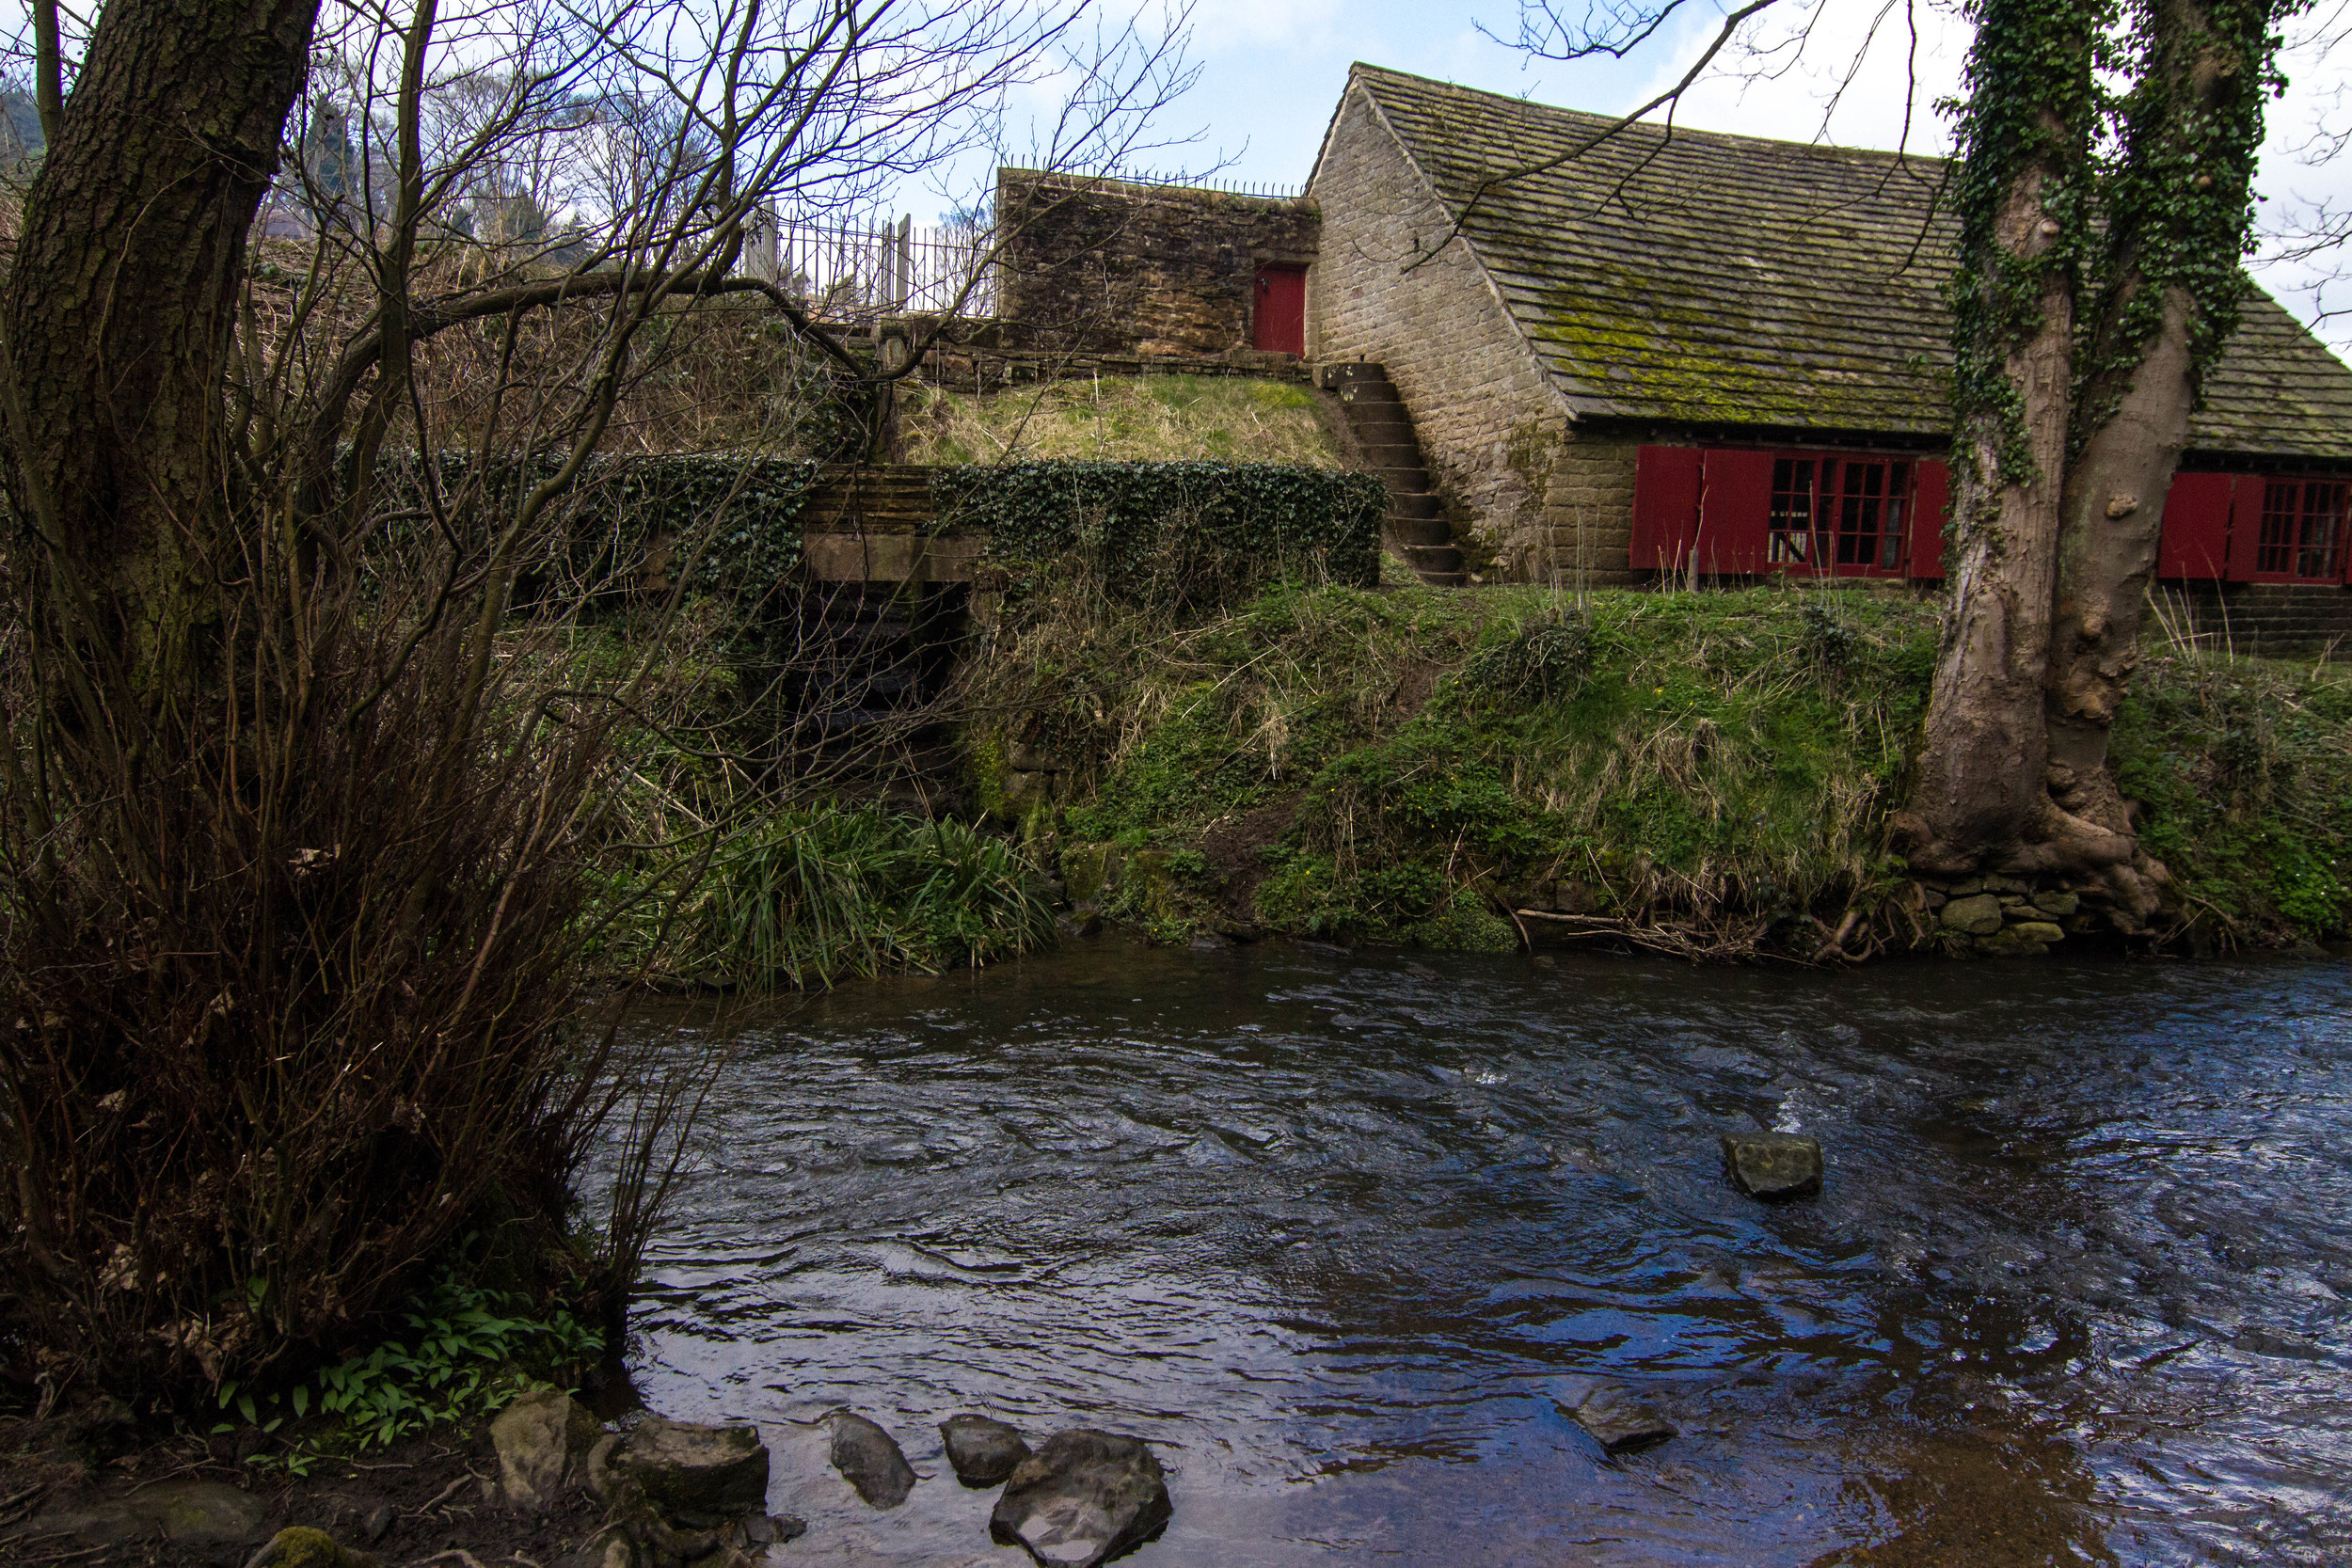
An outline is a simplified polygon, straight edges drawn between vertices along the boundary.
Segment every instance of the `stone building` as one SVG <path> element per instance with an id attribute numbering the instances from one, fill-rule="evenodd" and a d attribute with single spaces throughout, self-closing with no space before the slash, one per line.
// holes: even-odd
<path id="1" fill-rule="evenodd" d="M 1133 183 L 1008 168 L 999 170 L 997 206 L 1010 236 L 1000 267 L 1000 320 L 1017 330 L 1017 346 L 1034 350 L 1146 358 L 1209 358 L 1304 353 L 1304 278 L 1317 252 L 1320 220 L 1312 202 L 1245 196 L 1216 190 Z"/>
<path id="2" fill-rule="evenodd" d="M 1308 354 L 1325 367 L 1358 359 L 1382 364 L 1409 412 L 1447 510 L 1515 576 L 1629 581 L 1658 574 L 1940 578 L 1949 325 L 1941 292 L 1952 267 L 1952 218 L 1935 200 L 1946 166 L 1935 160 L 1617 122 L 1359 64 L 1330 123 L 1308 188 L 1322 223 L 1308 291 Z M 2210 385 L 2167 513 L 2162 577 L 2236 595 L 2242 584 L 2343 613 L 2352 456 L 2352 372 L 2259 290 Z"/>

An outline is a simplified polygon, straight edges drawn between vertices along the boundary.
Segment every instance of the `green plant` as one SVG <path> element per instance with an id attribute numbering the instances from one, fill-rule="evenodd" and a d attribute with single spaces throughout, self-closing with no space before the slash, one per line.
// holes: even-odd
<path id="1" fill-rule="evenodd" d="M 218 1408 L 272 1435 L 316 1413 L 329 1423 L 308 1430 L 277 1461 L 299 1474 L 324 1451 L 385 1447 L 416 1433 L 477 1418 L 521 1392 L 551 1385 L 569 1386 L 605 1353 L 602 1334 L 562 1309 L 546 1318 L 532 1316 L 530 1303 L 519 1295 L 477 1288 L 445 1266 L 421 1296 L 400 1314 L 410 1332 L 325 1368 L 313 1378 L 281 1390 L 262 1390 L 234 1380 L 223 1381 L 217 1392 Z M 215 1432 L 234 1430 L 225 1421 Z"/>
<path id="2" fill-rule="evenodd" d="M 981 963 L 1051 943 L 1054 913 L 1040 873 L 1015 845 L 952 819 L 920 820 L 876 806 L 817 804 L 778 811 L 721 845 L 688 907 L 680 913 L 682 968 L 702 977 L 764 986 L 821 987 L 895 968 L 935 970 Z"/>
<path id="3" fill-rule="evenodd" d="M 1481 647 L 1456 677 L 1462 689 L 1508 701 L 1543 701 L 1570 694 L 1592 667 L 1594 654 L 1590 626 L 1582 616 L 1552 610 L 1518 624 L 1502 639 Z"/>

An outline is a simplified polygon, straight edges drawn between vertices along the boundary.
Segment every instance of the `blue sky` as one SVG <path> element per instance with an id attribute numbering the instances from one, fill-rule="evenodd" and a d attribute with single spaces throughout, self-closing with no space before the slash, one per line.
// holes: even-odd
<path id="1" fill-rule="evenodd" d="M 1626 112 L 1656 94 L 1682 72 L 1719 24 L 1720 11 L 1707 4 L 1623 61 L 1532 62 L 1479 31 L 1477 22 L 1505 38 L 1516 36 L 1518 10 L 1509 0 L 1467 5 L 1414 4 L 1400 0 L 1200 0 L 1193 12 L 1192 55 L 1202 67 L 1200 84 L 1168 117 L 1169 129 L 1204 127 L 1200 162 L 1220 153 L 1232 159 L 1233 179 L 1295 182 L 1304 180 L 1352 60 L 1360 60 L 1490 90 L 1597 112 Z M 1682 119 L 1712 129 L 1800 137 L 1813 135 L 1825 88 L 1807 60 L 1774 81 L 1748 81 L 1723 70 L 1698 89 Z M 1868 84 L 1850 91 L 1832 139 L 1877 145 L 1899 134 L 1899 103 Z M 1927 114 L 1920 128 L 1941 148 L 1942 125 Z M 1851 52 L 1817 40 L 1815 59 Z M 1931 73 L 1946 92 L 1957 70 Z"/>

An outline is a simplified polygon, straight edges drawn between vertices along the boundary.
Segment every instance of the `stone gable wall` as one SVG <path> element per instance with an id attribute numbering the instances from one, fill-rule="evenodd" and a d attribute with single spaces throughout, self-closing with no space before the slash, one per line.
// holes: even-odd
<path id="1" fill-rule="evenodd" d="M 1558 449 L 1542 518 L 1540 553 L 1530 564 L 1529 575 L 1569 587 L 1623 585 L 1646 579 L 1648 575 L 1629 570 L 1637 440 L 1597 435 L 1572 428 Z"/>
<path id="2" fill-rule="evenodd" d="M 1039 351 L 1143 356 L 1216 356 L 1249 352 L 1256 270 L 1263 264 L 1308 264 L 1316 255 L 1322 223 L 1314 201 L 1245 197 L 1218 191 L 1080 180 L 1007 168 L 998 172 L 998 210 L 1016 229 L 1002 259 L 999 310 L 1009 346 Z"/>
<path id="3" fill-rule="evenodd" d="M 1511 577 L 1545 578 L 1574 568 L 1576 525 L 1581 518 L 1589 570 L 1623 575 L 1630 515 L 1631 449 L 1573 441 L 1567 413 L 1462 241 L 1408 273 L 1402 263 L 1446 229 L 1448 220 L 1360 88 L 1349 90 L 1310 191 L 1326 213 L 1322 251 L 1309 276 L 1309 348 L 1320 363 L 1360 358 L 1383 365 L 1415 422 L 1427 467 L 1452 513 Z"/>

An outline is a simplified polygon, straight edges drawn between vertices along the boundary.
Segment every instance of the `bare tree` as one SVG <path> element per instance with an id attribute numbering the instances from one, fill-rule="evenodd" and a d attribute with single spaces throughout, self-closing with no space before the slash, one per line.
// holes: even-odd
<path id="1" fill-rule="evenodd" d="M 517 624 L 516 589 L 597 513 L 596 464 L 660 398 L 682 337 L 767 321 L 854 388 L 892 374 L 737 259 L 758 214 L 841 211 L 997 141 L 1015 94 L 1055 89 L 1067 106 L 1049 141 L 1061 166 L 1111 167 L 1184 74 L 1181 24 L 1091 32 L 1086 0 L 265 0 L 241 10 L 104 0 L 81 51 L 40 0 L 40 78 L 60 105 L 0 293 L 0 414 L 8 442 L 6 739 L 0 754 L 0 983 L 18 1028 L 0 1038 L 0 1140 L 20 1178 L 4 1192 L 7 1343 L 128 1388 L 160 1391 L 282 1371 L 360 1330 L 495 1189 L 507 1208 L 556 1231 L 581 1139 L 613 1105 L 610 1049 L 573 1036 L 582 947 L 597 934 L 583 867 L 608 824 L 614 736 L 655 698 L 651 660 L 600 681 L 567 658 L 560 624 Z M 698 554 L 724 536 L 739 483 L 682 527 L 651 631 L 675 625 Z M 273 189 L 326 218 L 257 243 L 257 217 Z M 562 237 L 506 221 L 521 199 L 577 224 Z M 755 415 L 730 438 L 755 452 L 787 437 Z"/>

